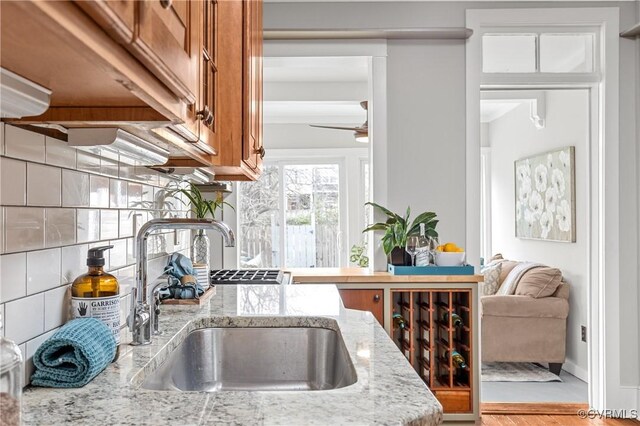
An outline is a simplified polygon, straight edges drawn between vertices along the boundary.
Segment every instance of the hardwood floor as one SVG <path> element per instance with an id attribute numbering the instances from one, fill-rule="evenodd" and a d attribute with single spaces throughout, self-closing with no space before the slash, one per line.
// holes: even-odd
<path id="1" fill-rule="evenodd" d="M 581 410 L 589 410 L 588 404 L 576 403 L 519 403 L 480 403 L 480 412 L 484 414 L 517 415 L 537 415 L 541 414 L 550 415 L 576 415 Z"/>
<path id="2" fill-rule="evenodd" d="M 638 426 L 640 424 L 637 420 L 623 419 L 582 419 L 575 415 L 503 415 L 491 414 L 489 415 L 483 414 L 481 418 L 480 425 L 485 426 L 512 426 L 516 425 L 537 426 L 544 426 L 548 425 L 557 426 L 589 426 L 593 425 L 598 426 Z"/>
<path id="3" fill-rule="evenodd" d="M 592 419 L 582 418 L 577 414 L 587 412 L 588 404 L 542 403 L 481 403 L 481 410 L 482 414 L 480 425 L 485 426 L 512 426 L 516 425 L 537 426 L 553 425 L 558 426 L 592 426 L 640 426 L 640 421 L 627 419 L 606 419 L 596 418 Z"/>

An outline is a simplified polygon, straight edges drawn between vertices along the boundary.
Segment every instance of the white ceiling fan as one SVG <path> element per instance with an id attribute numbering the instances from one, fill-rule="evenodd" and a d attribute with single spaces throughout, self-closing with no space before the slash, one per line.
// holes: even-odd
<path id="1" fill-rule="evenodd" d="M 352 127 L 336 126 L 310 125 L 311 127 L 331 129 L 342 130 L 346 130 L 353 131 L 356 141 L 364 143 L 368 143 L 368 116 L 367 119 L 361 126 Z M 368 101 L 361 101 L 360 104 L 362 108 L 366 111 L 368 111 Z"/>

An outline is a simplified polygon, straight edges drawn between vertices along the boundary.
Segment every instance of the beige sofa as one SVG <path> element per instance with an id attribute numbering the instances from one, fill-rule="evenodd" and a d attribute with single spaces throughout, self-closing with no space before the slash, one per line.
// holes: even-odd
<path id="1" fill-rule="evenodd" d="M 563 281 L 550 297 L 534 298 L 529 296 L 507 295 L 494 295 L 481 297 L 481 353 L 483 362 L 527 362 L 548 363 L 550 371 L 558 375 L 565 360 L 566 336 L 566 328 L 569 309 L 569 285 Z"/>

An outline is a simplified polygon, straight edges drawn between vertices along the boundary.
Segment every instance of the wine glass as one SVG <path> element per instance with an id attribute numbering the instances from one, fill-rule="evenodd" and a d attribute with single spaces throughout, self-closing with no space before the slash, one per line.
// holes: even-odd
<path id="1" fill-rule="evenodd" d="M 439 243 L 438 239 L 434 237 L 429 237 L 429 241 L 428 250 L 432 261 L 434 266 L 436 263 L 436 248 L 438 247 Z"/>
<path id="2" fill-rule="evenodd" d="M 415 267 L 415 256 L 418 250 L 419 241 L 419 237 L 417 236 L 408 236 L 406 244 L 405 249 L 407 253 L 411 256 L 411 265 Z"/>

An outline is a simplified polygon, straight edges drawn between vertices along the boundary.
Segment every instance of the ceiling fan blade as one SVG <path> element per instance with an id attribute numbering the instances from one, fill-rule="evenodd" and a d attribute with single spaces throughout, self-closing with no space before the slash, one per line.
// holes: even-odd
<path id="1" fill-rule="evenodd" d="M 315 125 L 311 125 L 309 126 L 319 128 L 334 129 L 341 130 L 358 131 L 362 131 L 363 129 L 364 128 L 359 127 L 351 127 L 331 126 Z M 364 129 L 366 132 L 366 127 Z"/>

